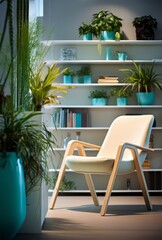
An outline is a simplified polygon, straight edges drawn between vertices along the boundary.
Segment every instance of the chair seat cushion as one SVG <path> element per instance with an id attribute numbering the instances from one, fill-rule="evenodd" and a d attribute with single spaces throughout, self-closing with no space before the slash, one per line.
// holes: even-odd
<path id="1" fill-rule="evenodd" d="M 108 159 L 108 157 L 106 156 L 94 157 L 69 155 L 65 160 L 67 167 L 76 172 L 94 174 L 111 174 L 114 162 L 114 159 Z M 118 171 L 118 175 L 120 175 L 133 172 L 135 170 L 134 161 L 132 160 L 128 160 L 130 161 L 121 161 L 119 164 Z"/>
<path id="2" fill-rule="evenodd" d="M 107 174 L 111 172 L 112 170 L 114 160 L 112 159 L 108 159 L 108 158 L 104 156 L 100 157 L 89 157 L 71 155 L 67 157 L 65 161 L 67 166 L 72 170 L 76 172 L 85 173 L 96 173 Z"/>

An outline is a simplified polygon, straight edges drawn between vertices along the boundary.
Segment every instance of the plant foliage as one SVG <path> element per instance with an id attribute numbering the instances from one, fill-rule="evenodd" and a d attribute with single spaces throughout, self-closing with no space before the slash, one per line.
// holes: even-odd
<path id="1" fill-rule="evenodd" d="M 125 82 L 129 84 L 125 87 L 126 89 L 129 85 L 133 91 L 142 92 L 149 92 L 156 88 L 160 89 L 162 92 L 162 85 L 161 87 L 160 77 L 162 74 L 157 74 L 159 73 L 154 72 L 154 63 L 150 66 L 138 64 L 134 62 L 134 68 L 132 69 L 120 69 L 126 76 L 124 79 Z"/>

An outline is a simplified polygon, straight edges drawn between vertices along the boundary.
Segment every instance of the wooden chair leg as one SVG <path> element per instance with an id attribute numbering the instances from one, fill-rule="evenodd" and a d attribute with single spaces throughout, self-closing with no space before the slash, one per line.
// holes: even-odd
<path id="1" fill-rule="evenodd" d="M 113 170 L 112 170 L 109 180 L 107 187 L 106 192 L 104 199 L 103 204 L 101 208 L 100 215 L 103 216 L 107 213 L 106 212 L 108 204 L 111 194 L 114 184 L 117 173 L 119 163 L 121 156 L 122 158 L 121 152 L 122 148 L 123 147 L 119 146 L 116 158 L 114 162 Z"/>
<path id="2" fill-rule="evenodd" d="M 148 191 L 147 185 L 146 183 L 144 174 L 142 170 L 141 164 L 139 162 L 137 155 L 134 153 L 133 152 L 135 165 L 137 172 L 137 174 L 140 186 L 141 186 L 142 191 L 146 206 L 148 210 L 152 210 L 152 206 L 150 198 Z"/>
<path id="3" fill-rule="evenodd" d="M 90 174 L 85 174 L 85 178 L 89 189 L 93 200 L 95 206 L 98 206 L 99 204 L 99 203 L 96 192 L 94 186 L 93 181 Z"/>
<path id="4" fill-rule="evenodd" d="M 86 182 L 91 194 L 93 201 L 94 205 L 97 206 L 99 205 L 99 203 L 95 189 L 92 178 L 90 174 L 85 174 L 85 178 Z M 86 156 L 86 154 L 83 146 L 80 146 L 79 145 L 78 150 L 79 155 L 84 156 Z"/>
<path id="5" fill-rule="evenodd" d="M 53 193 L 49 204 L 49 208 L 52 209 L 53 209 L 58 195 L 61 182 L 65 174 L 66 167 L 65 160 L 67 156 L 73 154 L 75 148 L 75 144 L 71 143 L 73 144 L 70 144 L 68 145 L 66 150 L 64 156 L 60 170 L 58 177 Z"/>

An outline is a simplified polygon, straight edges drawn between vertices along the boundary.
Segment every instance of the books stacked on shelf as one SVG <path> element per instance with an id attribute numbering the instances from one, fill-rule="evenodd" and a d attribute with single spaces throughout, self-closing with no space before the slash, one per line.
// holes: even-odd
<path id="1" fill-rule="evenodd" d="M 54 121 L 54 125 L 56 128 L 61 127 L 71 127 L 69 128 L 78 127 L 87 127 L 87 112 L 83 111 L 78 112 L 77 110 L 73 109 L 73 110 L 69 108 L 61 108 L 63 109 L 59 109 L 54 112 L 53 121 Z"/>
<path id="2" fill-rule="evenodd" d="M 151 167 L 151 161 L 147 159 L 146 159 L 142 165 L 143 168 L 146 169 L 150 169 Z"/>
<path id="3" fill-rule="evenodd" d="M 106 84 L 119 83 L 118 76 L 101 76 L 100 78 L 99 76 L 98 83 L 101 84 Z"/>

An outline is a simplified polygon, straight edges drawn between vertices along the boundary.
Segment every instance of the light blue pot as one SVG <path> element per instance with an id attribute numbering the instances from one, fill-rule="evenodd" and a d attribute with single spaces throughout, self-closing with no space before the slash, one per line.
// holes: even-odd
<path id="1" fill-rule="evenodd" d="M 83 77 L 83 81 L 86 85 L 87 84 L 92 82 L 92 78 L 91 75 L 84 75 Z"/>
<path id="2" fill-rule="evenodd" d="M 115 40 L 115 32 L 113 31 L 102 31 L 100 36 L 100 40 Z"/>
<path id="3" fill-rule="evenodd" d="M 92 33 L 87 33 L 89 34 L 84 34 L 83 36 L 83 40 L 92 40 Z"/>
<path id="4" fill-rule="evenodd" d="M 63 79 L 64 84 L 69 84 L 73 83 L 73 76 L 69 75 L 65 75 L 64 74 Z"/>
<path id="5" fill-rule="evenodd" d="M 127 105 L 128 103 L 128 98 L 120 97 L 122 98 L 117 98 L 117 105 Z"/>
<path id="6" fill-rule="evenodd" d="M 103 105 L 107 105 L 108 103 L 107 99 L 105 98 L 93 98 L 92 101 L 92 105 L 101 105 L 99 106 Z"/>
<path id="7" fill-rule="evenodd" d="M 136 93 L 136 95 L 137 101 L 139 105 L 152 105 L 154 102 L 155 96 L 154 92 L 138 92 L 140 93 Z"/>
<path id="8" fill-rule="evenodd" d="M 15 153 L 11 152 L 6 154 L 8 155 L 4 158 L 1 152 L 0 155 L 0 239 L 8 240 L 13 238 L 20 229 L 25 219 L 26 215 L 26 197 L 25 184 L 24 173 L 21 159 L 17 157 Z"/>

